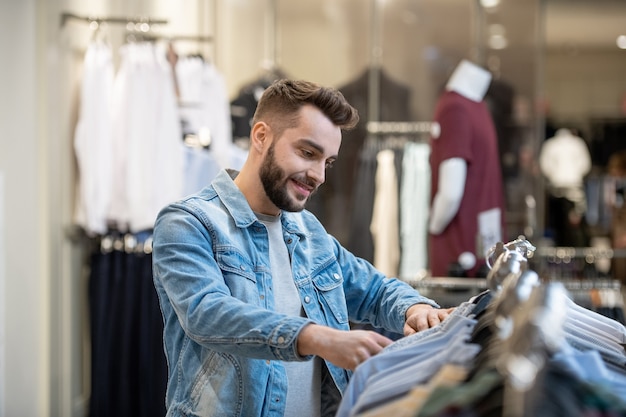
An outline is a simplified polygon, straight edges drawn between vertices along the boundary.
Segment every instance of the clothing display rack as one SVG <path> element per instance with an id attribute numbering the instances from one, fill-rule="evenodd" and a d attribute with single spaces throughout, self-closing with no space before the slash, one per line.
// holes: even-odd
<path id="1" fill-rule="evenodd" d="M 542 247 L 538 248 L 533 261 L 536 270 L 555 279 L 589 279 L 595 281 L 611 279 L 608 265 L 613 259 L 626 256 L 626 251 L 623 249 L 616 249 L 609 247 Z M 607 263 L 606 267 L 599 266 L 603 262 Z"/>
<path id="2" fill-rule="evenodd" d="M 94 23 L 98 25 L 102 23 L 123 24 L 130 25 L 143 24 L 147 25 L 148 30 L 152 25 L 164 25 L 168 23 L 168 21 L 164 19 L 156 19 L 148 17 L 117 17 L 109 16 L 105 17 L 99 16 L 81 16 L 73 13 L 65 12 L 61 14 L 61 27 L 64 27 L 68 21 L 75 20 L 90 23 Z"/>
<path id="3" fill-rule="evenodd" d="M 83 67 L 84 75 L 81 85 L 81 102 L 74 141 L 81 180 L 90 179 L 79 183 L 81 195 L 99 195 L 97 206 L 86 200 L 80 200 L 80 208 L 84 216 L 75 219 L 86 235 L 86 256 L 84 268 L 86 276 L 89 325 L 90 377 L 89 417 L 135 415 L 165 415 L 165 397 L 167 378 L 167 364 L 163 348 L 163 322 L 152 278 L 152 226 L 155 213 L 164 203 L 185 193 L 182 187 L 186 157 L 184 145 L 176 141 L 182 134 L 175 83 L 164 59 L 156 60 L 157 54 L 164 53 L 155 41 L 183 41 L 206 42 L 213 39 L 207 36 L 158 34 L 154 27 L 168 24 L 167 20 L 148 17 L 114 16 L 82 16 L 72 13 L 62 13 L 60 26 L 64 27 L 72 20 L 89 27 L 93 34 L 85 53 Z M 146 172 L 157 159 L 157 155 L 167 155 L 167 165 L 151 176 L 150 181 L 143 181 L 141 187 L 150 196 L 141 199 L 146 205 L 130 203 L 130 178 L 137 178 L 131 168 Z M 123 62 L 136 62 L 141 58 L 142 65 L 120 65 L 116 73 L 113 61 L 114 47 L 111 42 L 100 42 L 100 35 L 106 37 L 105 24 L 114 24 L 126 31 L 125 53 L 119 56 Z M 112 125 L 115 118 L 112 112 L 92 112 L 94 108 L 109 108 L 114 101 L 125 108 L 124 114 L 135 133 L 113 135 L 111 130 L 97 128 Z M 118 139 L 130 148 L 144 151 L 125 153 L 123 159 L 111 144 Z M 104 212 L 97 207 L 112 207 L 112 194 L 125 201 L 116 211 Z M 158 91 L 159 100 L 141 101 L 147 91 Z M 113 166 L 125 174 L 115 178 L 116 172 L 107 169 Z M 117 84 L 121 73 L 125 83 Z M 172 179 L 168 186 L 162 178 Z M 98 159 L 100 164 L 90 163 Z"/>
<path id="4" fill-rule="evenodd" d="M 563 410 L 574 415 L 603 411 L 611 415 L 625 415 L 624 355 L 623 344 L 626 339 L 626 328 L 621 324 L 581 307 L 568 297 L 566 284 L 559 282 L 543 282 L 528 262 L 536 248 L 523 238 L 506 244 L 495 245 L 489 255 L 491 268 L 485 280 L 468 282 L 486 289 L 459 305 L 441 325 L 397 340 L 356 369 L 345 392 L 336 417 L 432 416 L 457 415 L 523 417 L 564 415 Z M 462 282 L 463 278 L 453 279 L 441 277 L 442 284 L 454 289 L 469 287 Z M 423 279 L 418 282 L 428 286 L 430 281 Z"/>
<path id="5" fill-rule="evenodd" d="M 436 136 L 440 129 L 438 122 L 420 121 L 413 122 L 407 121 L 395 121 L 391 122 L 369 121 L 366 126 L 367 132 L 371 134 L 383 135 L 396 134 L 400 135 L 405 134 L 416 134 L 427 133 Z"/>
<path id="6" fill-rule="evenodd" d="M 582 257 L 586 259 L 596 260 L 597 259 L 609 259 L 620 256 L 626 256 L 626 250 L 622 249 L 616 249 L 608 247 L 605 248 L 601 247 L 541 247 L 537 249 L 535 256 L 540 257 L 558 259 L 562 260 Z"/>
<path id="7" fill-rule="evenodd" d="M 624 256 L 623 250 L 608 248 L 540 247 L 534 249 L 528 261 L 544 282 L 560 282 L 577 304 L 623 323 L 625 322 L 623 289 L 620 281 L 612 278 L 607 274 L 603 274 L 596 266 L 596 262 L 611 259 L 615 256 Z M 477 278 L 432 277 L 422 276 L 404 278 L 405 281 L 425 295 L 436 300 L 444 307 L 456 306 L 469 297 L 478 294 L 488 287 L 487 279 Z"/>
<path id="8" fill-rule="evenodd" d="M 99 248 L 101 253 L 105 254 L 114 251 L 124 252 L 128 254 L 145 254 L 147 255 L 152 253 L 152 234 L 147 232 L 141 233 L 114 233 L 110 232 L 107 234 L 93 240 Z"/>
<path id="9" fill-rule="evenodd" d="M 434 122 L 419 121 L 415 122 L 384 122 L 370 121 L 366 123 L 367 136 L 364 148 L 367 151 L 379 151 L 385 149 L 402 150 L 407 143 L 422 143 L 427 144 L 431 136 L 437 136 L 440 128 L 438 123 Z"/>
<path id="10" fill-rule="evenodd" d="M 150 32 L 149 39 L 152 40 L 183 41 L 198 42 L 205 42 L 209 43 L 214 41 L 213 36 L 207 35 L 169 34 L 159 34 L 152 31 L 153 26 L 160 25 L 167 25 L 169 20 L 146 17 L 112 16 L 103 17 L 101 16 L 82 16 L 72 13 L 67 12 L 61 14 L 61 27 L 64 27 L 68 21 L 72 20 L 89 23 L 94 29 L 98 29 L 102 23 L 117 24 L 125 25 L 129 31 L 144 33 Z"/>

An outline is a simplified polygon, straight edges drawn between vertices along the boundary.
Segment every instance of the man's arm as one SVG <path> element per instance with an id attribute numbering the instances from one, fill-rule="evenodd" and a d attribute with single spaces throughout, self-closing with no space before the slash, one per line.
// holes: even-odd
<path id="1" fill-rule="evenodd" d="M 317 324 L 308 324 L 301 331 L 297 340 L 298 354 L 302 356 L 315 355 L 325 359 L 337 366 L 346 369 L 354 370 L 360 363 L 377 354 L 386 346 L 392 343 L 392 340 L 374 331 L 362 330 L 340 330 Z"/>
<path id="2" fill-rule="evenodd" d="M 374 331 L 360 330 L 347 331 L 334 329 L 327 326 L 315 324 L 308 324 L 301 331 L 297 339 L 297 346 L 298 354 L 302 356 L 314 355 L 324 358 L 338 367 L 353 370 L 361 363 L 380 352 L 385 347 L 392 343 L 392 340 Z M 451 313 L 454 308 L 442 309 L 435 308 L 427 304 L 415 304 L 407 309 L 404 330 L 405 336 L 433 327 L 439 324 Z"/>

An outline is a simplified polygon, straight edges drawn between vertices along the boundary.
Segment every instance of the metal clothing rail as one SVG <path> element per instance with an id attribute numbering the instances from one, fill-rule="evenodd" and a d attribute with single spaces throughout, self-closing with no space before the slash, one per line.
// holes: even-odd
<path id="1" fill-rule="evenodd" d="M 426 278 L 408 278 L 403 280 L 416 289 L 425 288 L 451 290 L 483 290 L 487 288 L 487 280 L 484 278 L 468 278 L 446 277 L 430 277 Z M 566 289 L 571 290 L 608 289 L 621 290 L 621 283 L 619 280 L 609 279 L 546 279 L 544 277 L 543 282 L 559 282 L 563 284 Z"/>
<path id="2" fill-rule="evenodd" d="M 408 122 L 403 122 L 399 121 L 393 122 L 387 122 L 369 121 L 366 126 L 367 132 L 371 134 L 407 134 L 426 133 L 435 137 L 439 136 L 440 131 L 440 127 L 439 123 L 426 121 Z"/>
<path id="3" fill-rule="evenodd" d="M 163 35 L 157 34 L 156 37 L 171 41 L 179 41 L 202 42 L 213 42 L 213 36 L 207 35 Z"/>
<path id="4" fill-rule="evenodd" d="M 168 21 L 164 19 L 157 19 L 146 17 L 115 17 L 109 16 L 105 17 L 99 16 L 83 16 L 67 12 L 61 13 L 61 27 L 64 27 L 68 21 L 73 20 L 83 21 L 83 22 L 100 24 L 101 23 L 126 24 L 145 24 L 149 26 L 156 25 L 163 25 L 168 23 Z"/>
<path id="5" fill-rule="evenodd" d="M 404 279 L 404 281 L 415 288 L 434 288 L 458 290 L 465 289 L 470 289 L 483 290 L 487 288 L 487 283 L 485 278 L 468 278 L 446 277 L 430 277 L 428 278 L 414 278 Z"/>
<path id="6" fill-rule="evenodd" d="M 71 13 L 62 13 L 61 18 L 61 27 L 64 27 L 69 20 L 75 20 L 91 24 L 95 24 L 96 29 L 103 23 L 122 24 L 126 25 L 127 29 L 142 33 L 151 32 L 145 37 L 151 40 L 160 39 L 170 41 L 212 42 L 214 38 L 210 35 L 160 34 L 151 31 L 152 26 L 159 25 L 164 25 L 168 24 L 168 20 L 145 17 L 112 17 L 90 16 L 82 16 Z"/>
<path id="7" fill-rule="evenodd" d="M 574 258 L 599 259 L 610 259 L 618 257 L 626 257 L 626 250 L 624 249 L 607 248 L 585 247 L 538 247 L 536 253 L 539 257 L 550 258 L 560 260 L 566 260 Z"/>

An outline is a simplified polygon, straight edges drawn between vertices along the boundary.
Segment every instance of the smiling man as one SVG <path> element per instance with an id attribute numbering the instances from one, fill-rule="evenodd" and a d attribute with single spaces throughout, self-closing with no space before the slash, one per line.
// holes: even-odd
<path id="1" fill-rule="evenodd" d="M 450 313 L 396 278 L 386 276 L 342 247 L 305 208 L 307 200 L 324 181 L 326 171 L 338 156 L 343 130 L 353 128 L 359 119 L 356 111 L 337 90 L 304 81 L 280 80 L 266 89 L 257 107 L 251 131 L 249 156 L 240 172 L 223 170 L 207 188 L 162 210 L 155 223 L 153 251 L 154 279 L 164 318 L 164 343 L 170 371 L 166 401 L 169 416 L 292 416 L 305 417 L 334 416 L 343 391 L 354 368 L 392 342 L 377 332 L 350 329 L 349 322 L 369 323 L 392 332 L 409 334 L 437 325 Z"/>

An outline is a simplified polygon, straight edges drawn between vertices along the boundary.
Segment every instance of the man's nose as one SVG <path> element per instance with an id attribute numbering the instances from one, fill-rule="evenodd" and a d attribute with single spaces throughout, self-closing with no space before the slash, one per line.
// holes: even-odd
<path id="1" fill-rule="evenodd" d="M 308 176 L 316 182 L 316 186 L 322 185 L 325 181 L 326 163 L 324 161 L 320 163 L 316 163 L 311 166 L 308 172 Z"/>

